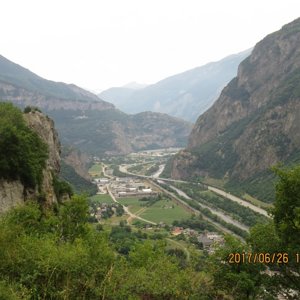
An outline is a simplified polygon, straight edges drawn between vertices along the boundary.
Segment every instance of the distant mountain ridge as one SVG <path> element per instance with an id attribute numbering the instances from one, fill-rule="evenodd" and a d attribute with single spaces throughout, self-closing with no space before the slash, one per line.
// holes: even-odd
<path id="1" fill-rule="evenodd" d="M 142 89 L 148 86 L 148 84 L 143 84 L 136 82 L 130 82 L 128 83 L 122 87 L 125 88 L 136 90 Z"/>
<path id="2" fill-rule="evenodd" d="M 67 84 L 60 82 L 56 82 L 42 78 L 29 70 L 11 61 L 0 55 L 0 82 L 10 84 L 18 87 L 24 89 L 38 93 L 40 93 L 48 97 L 53 97 L 62 99 L 66 100 L 95 101 L 101 101 L 97 96 L 73 84 Z"/>
<path id="3" fill-rule="evenodd" d="M 189 178 L 199 176 L 207 176 L 228 180 L 227 187 L 241 189 L 271 202 L 273 194 L 269 188 L 272 176 L 269 167 L 281 161 L 286 164 L 300 162 L 300 90 L 299 86 L 300 78 L 300 18 L 286 25 L 279 31 L 269 35 L 256 45 L 251 55 L 240 64 L 237 77 L 232 80 L 223 90 L 220 96 L 213 106 L 198 119 L 189 138 L 188 148 L 175 157 L 170 167 L 172 178 Z"/>
<path id="4" fill-rule="evenodd" d="M 191 124 L 182 120 L 159 113 L 145 113 L 142 119 L 140 114 L 131 116 L 125 114 L 115 108 L 113 104 L 104 101 L 95 95 L 77 86 L 43 79 L 32 72 L 0 56 L 0 100 L 10 101 L 22 108 L 26 106 L 37 106 L 54 119 L 61 141 L 65 144 L 75 147 L 91 155 L 118 154 L 125 154 L 131 151 L 151 148 L 176 147 L 186 145 L 188 135 L 191 129 Z M 162 126 L 160 131 L 157 126 Z"/>
<path id="5" fill-rule="evenodd" d="M 229 56 L 219 61 L 210 63 L 167 78 L 141 89 L 136 90 L 125 87 L 111 88 L 100 93 L 99 97 L 114 104 L 118 108 L 127 113 L 136 113 L 146 111 L 150 111 L 166 113 L 170 115 L 184 119 L 188 121 L 194 122 L 198 116 L 210 107 L 219 95 L 222 89 L 237 73 L 237 68 L 239 63 L 251 53 L 250 49 L 243 52 Z"/>

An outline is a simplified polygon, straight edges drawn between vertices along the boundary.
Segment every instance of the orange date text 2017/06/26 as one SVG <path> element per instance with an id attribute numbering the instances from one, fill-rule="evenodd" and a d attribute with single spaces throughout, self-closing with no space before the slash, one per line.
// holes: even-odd
<path id="1" fill-rule="evenodd" d="M 292 258 L 288 253 L 282 252 L 272 253 L 268 253 L 260 252 L 262 253 L 248 252 L 237 253 L 239 252 L 235 253 L 230 253 L 228 256 L 228 263 L 233 264 L 247 263 L 252 264 L 250 263 L 257 264 L 287 264 L 292 260 L 294 261 L 292 262 L 300 263 L 300 254 L 298 253 L 294 254 Z"/>

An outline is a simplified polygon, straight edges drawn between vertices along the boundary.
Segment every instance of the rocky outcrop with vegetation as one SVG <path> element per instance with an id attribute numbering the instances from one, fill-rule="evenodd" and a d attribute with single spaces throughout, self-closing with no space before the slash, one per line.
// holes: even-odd
<path id="1" fill-rule="evenodd" d="M 20 110 L 8 103 L 0 103 L 0 137 L 0 212 L 3 212 L 16 205 L 21 204 L 30 199 L 34 199 L 46 206 L 50 206 L 57 202 L 57 196 L 54 189 L 53 182 L 55 176 L 57 176 L 60 170 L 60 143 L 52 120 L 37 110 L 28 111 L 25 115 Z"/>

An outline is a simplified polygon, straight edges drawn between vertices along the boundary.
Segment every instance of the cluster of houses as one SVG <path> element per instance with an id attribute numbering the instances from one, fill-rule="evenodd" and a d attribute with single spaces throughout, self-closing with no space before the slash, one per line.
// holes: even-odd
<path id="1" fill-rule="evenodd" d="M 100 203 L 99 206 L 92 208 L 94 207 L 90 207 L 90 216 L 93 217 L 95 217 L 99 222 L 102 219 L 103 215 L 107 213 L 108 210 L 112 210 L 114 214 L 116 211 L 116 207 L 114 207 L 111 205 L 104 203 Z"/>
<path id="2" fill-rule="evenodd" d="M 94 178 L 92 182 L 97 185 L 98 189 L 97 194 L 107 194 L 107 185 L 109 184 L 111 190 L 115 197 L 139 197 L 156 196 L 157 192 L 152 190 L 150 187 L 146 186 L 141 180 L 137 178 L 125 177 L 116 177 L 112 179 L 106 178 Z"/>
<path id="3" fill-rule="evenodd" d="M 124 177 L 120 178 L 116 178 L 116 180 L 112 181 L 110 187 L 115 197 L 136 197 L 153 196 L 157 195 L 157 192 L 153 191 L 150 187 L 145 186 L 143 182 L 139 179 L 137 178 Z"/>
<path id="4" fill-rule="evenodd" d="M 96 206 L 93 207 L 92 205 L 90 208 L 90 216 L 95 218 L 98 222 L 99 221 L 104 218 L 108 218 L 116 214 L 119 204 L 115 203 L 108 204 L 106 203 L 101 203 Z"/>
<path id="5" fill-rule="evenodd" d="M 216 244 L 220 245 L 224 245 L 224 240 L 223 236 L 215 232 L 211 232 L 205 231 L 201 233 L 200 233 L 195 230 L 189 228 L 177 227 L 173 227 L 171 233 L 172 235 L 176 236 L 182 234 L 183 234 L 188 237 L 195 237 L 199 243 L 203 244 L 203 249 L 208 251 L 210 253 L 214 251 L 214 247 Z"/>
<path id="6" fill-rule="evenodd" d="M 134 153 L 132 153 L 128 156 L 131 157 L 137 158 L 156 157 L 162 157 L 167 156 L 174 155 L 182 149 L 180 148 L 167 148 L 165 149 L 147 150 Z"/>
<path id="7" fill-rule="evenodd" d="M 94 178 L 92 182 L 97 185 L 98 190 L 97 194 L 105 194 L 107 193 L 107 189 L 106 185 L 109 184 L 110 180 L 108 178 L 102 177 L 104 178 Z"/>

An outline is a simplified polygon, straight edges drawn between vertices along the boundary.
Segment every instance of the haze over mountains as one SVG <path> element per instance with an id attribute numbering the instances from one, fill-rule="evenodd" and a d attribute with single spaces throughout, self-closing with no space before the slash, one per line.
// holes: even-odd
<path id="1" fill-rule="evenodd" d="M 102 96 L 112 95 L 129 110 L 158 110 L 162 107 L 170 113 L 192 119 L 200 115 L 189 138 L 188 147 L 173 159 L 168 168 L 173 178 L 192 178 L 207 176 L 224 180 L 227 188 L 241 188 L 263 199 L 270 201 L 270 166 L 278 162 L 290 163 L 300 161 L 300 110 L 299 103 L 300 21 L 298 19 L 284 27 L 279 31 L 268 36 L 256 45 L 250 56 L 250 50 L 227 57 L 222 60 L 167 78 L 153 85 L 142 87 L 135 83 L 123 88 L 114 88 L 101 93 Z M 54 119 L 63 144 L 70 145 L 90 155 L 118 155 L 140 150 L 170 147 L 185 147 L 192 127 L 190 123 L 160 112 L 145 112 L 129 115 L 115 108 L 113 104 L 106 102 L 95 95 L 76 86 L 46 80 L 0 56 L 0 98 L 6 101 L 11 101 L 21 107 L 28 105 L 38 106 Z M 240 61 L 237 75 L 223 90 L 220 96 L 210 109 L 201 115 L 198 109 L 203 110 L 213 103 L 212 93 L 216 96 L 221 88 L 233 73 Z"/>
<path id="2" fill-rule="evenodd" d="M 191 124 L 182 120 L 159 113 L 148 113 L 129 116 L 115 108 L 113 104 L 103 101 L 95 95 L 77 86 L 43 79 L 30 71 L 0 56 L 0 98 L 4 101 L 10 101 L 21 107 L 29 105 L 38 107 L 46 112 L 54 119 L 63 144 L 72 145 L 87 153 L 95 155 L 112 154 L 125 154 L 134 150 L 141 150 L 150 148 L 177 147 L 186 145 L 188 135 L 191 129 Z"/>
<path id="3" fill-rule="evenodd" d="M 171 174 L 173 178 L 190 178 L 200 176 L 209 176 L 227 181 L 227 188 L 243 189 L 265 200 L 272 201 L 273 192 L 269 189 L 271 177 L 269 168 L 280 161 L 286 164 L 300 162 L 300 46 L 300 17 L 277 32 L 269 35 L 257 44 L 249 57 L 240 64 L 237 77 L 232 80 L 223 90 L 219 98 L 209 110 L 199 117 L 189 138 L 189 143 L 187 149 L 176 156 L 171 165 Z"/>
<path id="4" fill-rule="evenodd" d="M 188 121 L 195 122 L 199 115 L 208 109 L 216 99 L 225 85 L 237 74 L 237 68 L 240 62 L 251 53 L 251 49 L 229 56 L 219 61 L 209 63 L 203 66 L 174 75 L 160 81 L 155 84 L 144 87 L 132 88 L 129 86 L 111 88 L 100 93 L 99 97 L 115 105 L 124 112 L 131 114 L 146 111 L 160 112 L 184 119 Z"/>

